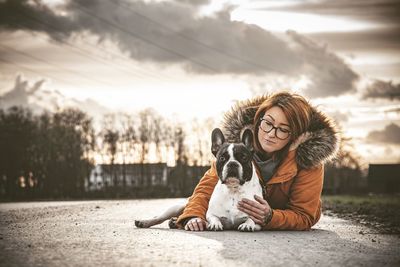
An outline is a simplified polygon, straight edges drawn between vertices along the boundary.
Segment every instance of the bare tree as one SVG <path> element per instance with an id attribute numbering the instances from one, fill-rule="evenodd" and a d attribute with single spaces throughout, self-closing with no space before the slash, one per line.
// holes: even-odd
<path id="1" fill-rule="evenodd" d="M 208 119 L 200 121 L 197 119 L 193 119 L 191 126 L 191 133 L 193 140 L 193 148 L 194 152 L 191 155 L 191 160 L 195 166 L 209 165 L 210 153 L 210 146 L 211 148 L 210 139 L 211 133 L 215 123 L 214 119 L 208 117 Z"/>
<path id="2" fill-rule="evenodd" d="M 19 177 L 24 177 L 31 167 L 30 161 L 31 151 L 34 144 L 33 142 L 36 129 L 33 116 L 30 110 L 17 107 L 12 107 L 5 112 L 1 111 L 0 116 L 0 176 L 6 178 L 5 183 L 6 194 L 10 197 L 15 197 L 18 192 L 21 188 L 18 184 Z"/>
<path id="3" fill-rule="evenodd" d="M 140 122 L 139 127 L 139 139 L 141 143 L 141 157 L 140 155 L 141 170 L 140 185 L 149 185 L 149 181 L 146 180 L 144 169 L 144 164 L 149 157 L 148 153 L 149 151 L 149 147 L 151 143 L 154 139 L 154 110 L 150 109 L 145 109 L 139 113 Z"/>
<path id="4" fill-rule="evenodd" d="M 124 190 L 126 193 L 126 171 L 127 157 L 133 153 L 137 138 L 133 123 L 132 116 L 128 114 L 119 114 L 119 122 L 121 130 L 121 133 L 119 145 L 120 149 L 120 153 L 122 157 L 122 168 L 123 184 Z"/>
<path id="5" fill-rule="evenodd" d="M 110 172 L 112 179 L 114 187 L 117 187 L 118 181 L 117 183 L 117 178 L 115 170 L 115 159 L 117 152 L 117 147 L 120 136 L 120 132 L 116 129 L 115 125 L 116 123 L 114 114 L 108 114 L 104 117 L 103 124 L 103 129 L 101 133 L 101 134 L 103 141 L 103 145 L 105 149 L 105 151 L 109 157 L 110 159 Z"/>
<path id="6" fill-rule="evenodd" d="M 324 188 L 325 193 L 355 193 L 363 189 L 363 179 L 361 167 L 361 159 L 354 148 L 352 143 L 352 139 L 348 137 L 342 137 L 341 142 L 338 153 L 335 159 L 331 162 L 327 164 L 325 169 Z"/>

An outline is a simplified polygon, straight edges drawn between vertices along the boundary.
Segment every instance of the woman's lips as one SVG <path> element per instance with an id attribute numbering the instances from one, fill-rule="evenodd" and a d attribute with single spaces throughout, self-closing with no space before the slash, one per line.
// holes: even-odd
<path id="1" fill-rule="evenodd" d="M 264 139 L 267 144 L 274 144 L 276 143 L 272 141 L 267 139 Z"/>

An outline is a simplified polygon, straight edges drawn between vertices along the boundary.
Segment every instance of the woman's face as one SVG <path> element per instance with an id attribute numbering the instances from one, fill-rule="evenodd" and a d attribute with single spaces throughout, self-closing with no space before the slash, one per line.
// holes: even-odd
<path id="1" fill-rule="evenodd" d="M 280 107 L 275 106 L 265 111 L 263 118 L 262 116 L 261 126 L 258 131 L 258 139 L 260 144 L 262 148 L 266 153 L 270 153 L 281 150 L 290 140 L 290 129 L 289 124 L 285 115 Z M 280 138 L 275 135 L 277 134 Z M 283 140 L 282 138 L 287 138 Z"/>

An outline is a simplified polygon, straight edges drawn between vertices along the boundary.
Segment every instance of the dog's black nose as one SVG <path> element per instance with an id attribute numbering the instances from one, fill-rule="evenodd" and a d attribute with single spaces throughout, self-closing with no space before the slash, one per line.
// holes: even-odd
<path id="1" fill-rule="evenodd" d="M 239 170 L 239 164 L 236 162 L 229 162 L 227 166 L 227 177 L 238 177 L 239 173 L 238 168 Z"/>
<path id="2" fill-rule="evenodd" d="M 233 168 L 237 168 L 236 169 L 240 166 L 239 165 L 237 162 L 233 161 L 230 161 L 232 162 L 229 162 L 227 166 L 229 169 Z"/>

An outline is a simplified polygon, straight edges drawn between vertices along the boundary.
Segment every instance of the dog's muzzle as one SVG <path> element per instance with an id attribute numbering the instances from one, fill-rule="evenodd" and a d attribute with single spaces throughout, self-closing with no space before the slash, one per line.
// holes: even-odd
<path id="1" fill-rule="evenodd" d="M 227 162 L 229 163 L 225 166 L 226 170 L 226 175 L 222 181 L 222 183 L 231 184 L 229 185 L 238 184 L 242 185 L 245 182 L 243 181 L 242 180 L 240 167 L 238 162 L 233 161 L 231 162 Z"/>
<path id="2" fill-rule="evenodd" d="M 227 169 L 227 177 L 237 177 L 239 180 L 239 164 L 235 162 L 229 162 L 226 167 Z"/>

